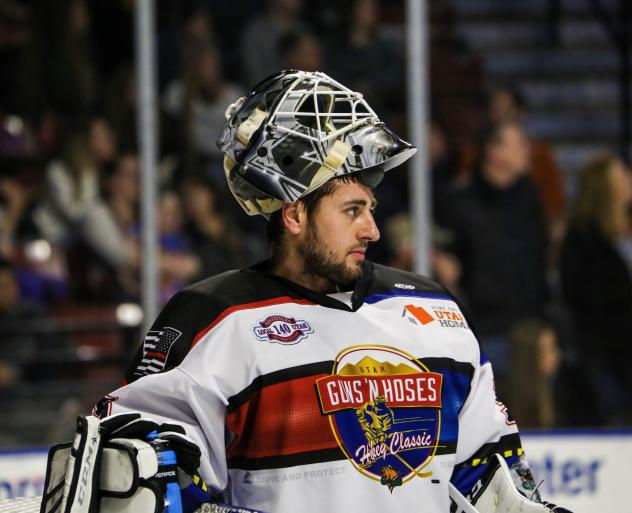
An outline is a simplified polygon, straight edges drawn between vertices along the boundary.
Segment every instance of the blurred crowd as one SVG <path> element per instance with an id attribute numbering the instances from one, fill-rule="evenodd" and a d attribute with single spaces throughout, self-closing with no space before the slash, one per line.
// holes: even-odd
<path id="1" fill-rule="evenodd" d="M 516 84 L 488 84 L 478 57 L 457 35 L 455 15 L 446 1 L 431 2 L 430 81 L 432 118 L 427 153 L 431 164 L 434 277 L 459 298 L 470 315 L 484 351 L 494 363 L 498 389 L 525 428 L 570 425 L 619 425 L 631 422 L 632 372 L 627 365 L 632 327 L 632 182 L 629 168 L 613 154 L 596 155 L 581 169 L 578 190 L 569 198 L 552 146 L 528 133 L 523 122 L 529 107 Z M 139 207 L 139 164 L 136 119 L 137 98 L 133 38 L 134 2 L 130 0 L 0 0 L 0 259 L 0 321 L 49 313 L 63 304 L 111 304 L 139 301 L 141 258 Z M 164 302 L 178 289 L 198 279 L 263 259 L 266 255 L 264 220 L 243 215 L 225 187 L 221 155 L 214 144 L 224 124 L 224 108 L 266 76 L 281 69 L 321 70 L 363 95 L 394 132 L 406 134 L 404 1 L 257 0 L 157 0 L 157 39 L 160 122 L 160 199 L 155 209 L 160 231 L 160 293 Z M 412 253 L 407 171 L 399 170 L 388 177 L 377 191 L 382 239 L 372 250 L 373 260 L 410 270 Z M 9 355 L 0 355 L 0 385 L 13 379 Z"/>

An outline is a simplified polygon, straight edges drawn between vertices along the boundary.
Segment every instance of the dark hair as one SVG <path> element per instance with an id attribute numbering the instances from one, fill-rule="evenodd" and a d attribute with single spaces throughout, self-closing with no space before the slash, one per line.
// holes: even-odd
<path id="1" fill-rule="evenodd" d="M 524 132 L 522 125 L 515 121 L 504 120 L 506 121 L 487 122 L 475 137 L 475 157 L 472 166 L 472 170 L 474 174 L 481 174 L 483 168 L 486 163 L 487 153 L 487 149 L 492 145 L 502 142 L 503 130 L 508 127 L 515 127 Z"/>
<path id="2" fill-rule="evenodd" d="M 288 54 L 293 51 L 304 38 L 312 38 L 316 39 L 314 35 L 311 31 L 305 30 L 292 30 L 287 33 L 280 38 L 278 45 L 278 52 L 283 59 L 287 59 Z"/>
<path id="3" fill-rule="evenodd" d="M 332 194 L 339 183 L 353 183 L 361 181 L 358 173 L 353 173 L 334 178 L 328 181 L 319 188 L 298 200 L 304 204 L 308 217 L 317 212 L 320 202 L 323 198 Z M 268 242 L 273 252 L 282 242 L 285 231 L 281 216 L 281 210 L 277 210 L 271 214 L 267 224 L 266 231 Z"/>

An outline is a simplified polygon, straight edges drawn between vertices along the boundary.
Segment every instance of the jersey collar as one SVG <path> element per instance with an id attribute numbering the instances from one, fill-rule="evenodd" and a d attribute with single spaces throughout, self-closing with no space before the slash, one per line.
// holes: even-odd
<path id="1" fill-rule="evenodd" d="M 356 282 L 341 288 L 341 291 L 353 291 L 351 308 L 346 304 L 323 293 L 317 292 L 307 288 L 297 283 L 280 276 L 274 274 L 270 272 L 270 260 L 265 260 L 243 270 L 244 272 L 262 275 L 269 279 L 273 280 L 289 291 L 290 295 L 297 297 L 303 298 L 325 307 L 349 311 L 355 311 L 359 309 L 363 303 L 374 277 L 374 267 L 372 262 L 365 260 L 361 263 L 362 269 L 362 274 Z"/>

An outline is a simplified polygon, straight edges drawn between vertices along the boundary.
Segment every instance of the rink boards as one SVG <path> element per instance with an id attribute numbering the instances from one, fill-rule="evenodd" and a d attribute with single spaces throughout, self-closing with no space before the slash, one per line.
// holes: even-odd
<path id="1" fill-rule="evenodd" d="M 620 431 L 569 431 L 529 432 L 522 435 L 524 448 L 535 475 L 537 483 L 544 480 L 540 486 L 541 496 L 568 508 L 575 513 L 591 513 L 595 511 L 627 511 L 632 497 L 632 490 L 629 485 L 630 465 L 632 458 L 632 430 Z M 0 450 L 0 499 L 39 495 L 43 486 L 47 448 L 33 448 L 16 450 Z"/>

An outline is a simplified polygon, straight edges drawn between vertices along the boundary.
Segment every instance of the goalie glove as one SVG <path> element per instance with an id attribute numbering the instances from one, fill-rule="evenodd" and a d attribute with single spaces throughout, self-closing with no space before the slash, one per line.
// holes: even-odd
<path id="1" fill-rule="evenodd" d="M 78 417 L 76 434 L 74 442 L 53 446 L 49 452 L 45 484 L 40 513 L 91 513 L 126 512 L 161 513 L 166 505 L 172 506 L 170 513 L 180 513 L 179 494 L 174 454 L 180 456 L 187 470 L 197 468 L 200 458 L 199 448 L 185 436 L 182 427 L 167 425 L 160 426 L 151 419 L 142 418 L 139 414 L 126 413 L 100 420 L 95 417 Z"/>
<path id="2" fill-rule="evenodd" d="M 449 484 L 451 503 L 452 503 L 450 511 L 456 513 L 572 513 L 566 509 L 547 502 L 534 502 L 519 492 L 514 483 L 508 466 L 504 459 L 496 453 L 490 459 L 487 469 L 481 478 L 475 485 L 469 501 L 462 495 L 454 485 Z"/>

